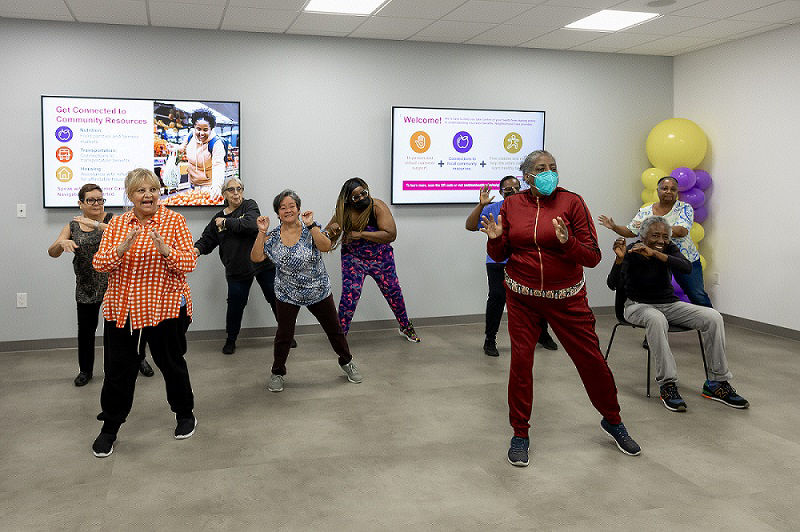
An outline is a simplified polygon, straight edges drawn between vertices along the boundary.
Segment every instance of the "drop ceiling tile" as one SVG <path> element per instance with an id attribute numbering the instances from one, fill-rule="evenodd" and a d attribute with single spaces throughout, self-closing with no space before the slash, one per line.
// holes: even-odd
<path id="1" fill-rule="evenodd" d="M 407 17 L 412 16 L 416 18 L 434 19 L 438 19 L 446 15 L 461 5 L 465 3 L 465 0 L 392 0 L 376 14 L 380 16 L 388 16 Z"/>
<path id="2" fill-rule="evenodd" d="M 298 14 L 296 11 L 287 10 L 265 9 L 230 6 L 225 13 L 221 29 L 226 30 L 260 31 L 275 32 L 281 32 L 287 30 Z"/>
<path id="3" fill-rule="evenodd" d="M 506 22 L 509 24 L 517 24 L 531 26 L 536 26 L 561 27 L 581 19 L 594 13 L 596 11 L 589 9 L 543 5 L 539 5 L 524 13 Z"/>
<path id="4" fill-rule="evenodd" d="M 216 29 L 220 24 L 223 11 L 223 5 L 214 5 L 192 4 L 184 2 L 168 2 L 149 0 L 151 25 L 157 26 L 208 29 Z"/>
<path id="5" fill-rule="evenodd" d="M 409 39 L 417 41 L 448 42 L 454 43 L 467 41 L 489 29 L 495 26 L 494 24 L 450 21 L 436 21 Z"/>
<path id="6" fill-rule="evenodd" d="M 347 37 L 349 34 L 349 32 L 340 32 L 332 31 L 316 30 L 312 29 L 302 31 L 291 28 L 285 32 L 286 34 L 305 35 L 309 35 L 331 37 Z"/>
<path id="7" fill-rule="evenodd" d="M 739 21 L 737 20 L 726 19 L 712 22 L 706 25 L 680 33 L 679 36 L 696 37 L 703 38 L 708 40 L 724 38 L 729 38 L 739 33 L 750 31 L 766 25 L 762 22 Z"/>
<path id="8" fill-rule="evenodd" d="M 23 18 L 47 20 L 75 21 L 65 4 L 63 0 L 3 0 L 0 4 L 0 16 L 12 18 Z"/>
<path id="9" fill-rule="evenodd" d="M 664 36 L 656 35 L 636 34 L 625 32 L 618 32 L 607 34 L 591 42 L 594 45 L 610 48 L 622 49 L 640 45 L 662 38 Z"/>
<path id="10" fill-rule="evenodd" d="M 777 0 L 706 0 L 693 5 L 673 12 L 674 15 L 681 16 L 689 16 L 722 19 L 743 13 L 761 7 L 774 3 Z"/>
<path id="11" fill-rule="evenodd" d="M 617 9 L 613 6 L 620 3 L 620 0 L 546 0 L 544 4 L 557 6 L 570 7 L 584 8 L 596 10 L 611 9 Z"/>
<path id="12" fill-rule="evenodd" d="M 400 40 L 408 38 L 430 25 L 433 21 L 426 19 L 391 17 L 374 16 L 370 18 L 349 35 L 349 36 L 364 38 L 385 38 L 389 39 Z"/>
<path id="13" fill-rule="evenodd" d="M 755 21 L 777 23 L 787 23 L 792 20 L 800 18 L 800 1 L 796 0 L 788 0 L 768 6 L 756 9 L 730 17 L 733 19 L 738 20 Z"/>
<path id="14" fill-rule="evenodd" d="M 517 46 L 532 39 L 549 32 L 557 28 L 539 28 L 516 25 L 504 24 L 492 28 L 482 33 L 467 41 L 468 44 L 480 44 L 510 46 Z"/>
<path id="15" fill-rule="evenodd" d="M 481 0 L 471 0 L 444 16 L 442 20 L 449 20 L 471 22 L 479 22 L 502 23 L 530 9 L 531 5 L 506 2 L 496 2 Z"/>
<path id="16" fill-rule="evenodd" d="M 147 25 L 147 6 L 143 0 L 69 0 L 69 5 L 77 20 L 81 22 L 114 24 Z"/>
<path id="17" fill-rule="evenodd" d="M 622 49 L 620 53 L 628 53 L 662 55 L 675 55 L 678 51 L 692 47 L 699 46 L 706 43 L 714 41 L 714 39 L 704 39 L 692 37 L 680 36 L 670 36 L 659 39 L 633 47 Z"/>
<path id="18" fill-rule="evenodd" d="M 569 50 L 572 51 L 593 52 L 598 53 L 615 53 L 620 50 L 617 48 L 607 48 L 596 45 L 595 46 L 593 41 L 587 43 L 570 48 Z"/>
<path id="19" fill-rule="evenodd" d="M 308 31 L 314 31 L 316 35 L 318 31 L 339 33 L 343 32 L 348 34 L 365 22 L 366 17 L 362 16 L 309 13 L 301 13 L 296 19 L 290 28 L 292 33 L 304 33 Z"/>
<path id="20" fill-rule="evenodd" d="M 653 0 L 626 0 L 613 6 L 613 9 L 620 10 L 642 12 L 656 12 L 660 14 L 669 14 L 674 12 L 699 3 L 702 0 L 677 0 L 671 4 L 663 6 L 651 6 L 647 5 Z"/>
<path id="21" fill-rule="evenodd" d="M 771 31 L 782 28 L 786 27 L 790 24 L 767 24 L 769 25 L 762 26 L 754 30 L 742 32 L 734 35 L 727 39 L 727 41 L 734 40 L 742 39 L 750 36 Z"/>
<path id="22" fill-rule="evenodd" d="M 531 48 L 565 49 L 574 47 L 596 39 L 606 34 L 599 32 L 559 29 L 519 45 L 522 47 Z"/>
<path id="23" fill-rule="evenodd" d="M 288 10 L 300 11 L 308 0 L 230 0 L 229 7 L 248 7 L 265 9 Z"/>

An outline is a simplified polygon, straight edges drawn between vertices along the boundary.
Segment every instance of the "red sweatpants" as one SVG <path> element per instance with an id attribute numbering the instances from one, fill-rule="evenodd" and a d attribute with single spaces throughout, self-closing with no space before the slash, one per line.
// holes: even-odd
<path id="1" fill-rule="evenodd" d="M 548 323 L 577 368 L 591 402 L 607 421 L 613 424 L 621 423 L 617 391 L 612 374 L 600 350 L 599 341 L 594 329 L 595 318 L 588 305 L 585 288 L 574 296 L 561 300 L 548 299 L 514 293 L 506 287 L 508 315 L 508 327 L 512 349 L 508 391 L 509 417 L 516 436 L 528 438 L 533 398 L 533 370 L 534 352 L 540 332 L 540 325 L 543 319 Z"/>

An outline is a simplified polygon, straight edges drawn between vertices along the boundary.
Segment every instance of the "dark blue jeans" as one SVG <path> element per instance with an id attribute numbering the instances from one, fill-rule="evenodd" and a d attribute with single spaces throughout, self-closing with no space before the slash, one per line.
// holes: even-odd
<path id="1" fill-rule="evenodd" d="M 262 291 L 274 314 L 276 315 L 274 284 L 275 272 L 275 268 L 264 269 L 253 278 L 242 280 L 237 280 L 227 279 L 228 287 L 226 324 L 227 339 L 235 341 L 240 331 L 243 313 L 248 301 L 250 289 L 254 278 L 258 283 Z"/>
<path id="2" fill-rule="evenodd" d="M 709 297 L 705 291 L 703 278 L 701 261 L 698 260 L 692 263 L 692 269 L 691 273 L 685 274 L 673 272 L 674 278 L 684 291 L 691 303 L 702 306 L 709 307 L 713 307 Z"/>

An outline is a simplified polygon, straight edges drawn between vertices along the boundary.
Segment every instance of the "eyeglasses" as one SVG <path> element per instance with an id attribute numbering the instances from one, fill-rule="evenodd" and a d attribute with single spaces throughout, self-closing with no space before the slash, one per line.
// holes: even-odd
<path id="1" fill-rule="evenodd" d="M 501 189 L 502 194 L 507 194 L 519 192 L 521 187 L 519 186 L 515 186 L 517 187 L 505 187 Z"/>
<path id="2" fill-rule="evenodd" d="M 233 193 L 241 193 L 244 191 L 244 187 L 238 186 L 234 187 L 229 187 L 225 189 L 224 188 L 224 192 Z"/>
<path id="3" fill-rule="evenodd" d="M 88 205 L 102 205 L 107 201 L 103 198 L 99 198 L 99 199 L 94 198 L 91 198 L 83 200 L 83 204 L 84 203 Z"/>
<path id="4" fill-rule="evenodd" d="M 359 201 L 364 198 L 369 197 L 369 191 L 368 189 L 364 189 L 360 194 L 355 194 L 351 196 L 351 201 L 354 203 Z"/>

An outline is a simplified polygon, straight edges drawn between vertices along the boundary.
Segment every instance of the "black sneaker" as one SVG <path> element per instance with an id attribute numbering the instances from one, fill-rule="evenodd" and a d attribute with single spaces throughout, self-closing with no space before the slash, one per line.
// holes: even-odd
<path id="1" fill-rule="evenodd" d="M 558 346 L 549 334 L 540 334 L 538 342 L 539 345 L 548 350 L 554 351 L 558 349 Z"/>
<path id="2" fill-rule="evenodd" d="M 518 467 L 525 467 L 529 465 L 529 458 L 528 454 L 529 446 L 529 439 L 516 436 L 513 436 L 511 440 L 509 449 L 507 455 L 509 463 Z"/>
<path id="3" fill-rule="evenodd" d="M 140 363 L 139 371 L 142 375 L 146 377 L 150 377 L 154 376 L 154 371 L 147 361 L 143 358 Z"/>
<path id="4" fill-rule="evenodd" d="M 222 353 L 228 355 L 230 355 L 234 353 L 236 349 L 235 342 L 235 340 L 229 339 L 227 339 L 222 349 Z"/>
<path id="5" fill-rule="evenodd" d="M 294 338 L 292 338 L 290 345 L 290 349 L 293 348 L 297 348 L 298 345 L 296 339 Z"/>
<path id="6" fill-rule="evenodd" d="M 197 422 L 195 417 L 193 416 L 187 418 L 181 418 L 177 419 L 177 423 L 176 428 L 174 434 L 176 439 L 180 440 L 189 438 L 193 435 Z"/>
<path id="7" fill-rule="evenodd" d="M 488 356 L 495 357 L 499 357 L 499 351 L 497 350 L 496 343 L 495 339 L 490 338 L 486 337 L 483 347 L 484 353 Z"/>
<path id="8" fill-rule="evenodd" d="M 92 445 L 92 450 L 95 457 L 102 458 L 109 456 L 113 453 L 113 445 L 117 435 L 105 432 L 101 432 Z"/>
<path id="9" fill-rule="evenodd" d="M 669 382 L 660 387 L 660 397 L 665 407 L 669 410 L 675 412 L 686 412 L 687 406 L 681 397 L 674 382 Z"/>
<path id="10" fill-rule="evenodd" d="M 74 386 L 79 387 L 86 385 L 92 378 L 92 374 L 84 372 L 79 372 L 79 373 L 74 380 Z"/>
<path id="11" fill-rule="evenodd" d="M 631 456 L 638 456 L 641 452 L 641 448 L 629 435 L 623 423 L 620 423 L 616 425 L 609 423 L 604 417 L 601 421 L 601 427 L 615 442 L 620 451 Z"/>
<path id="12" fill-rule="evenodd" d="M 745 409 L 749 407 L 749 402 L 737 394 L 734 388 L 730 385 L 728 381 L 706 381 L 703 387 L 702 396 L 725 404 L 734 408 Z"/>

